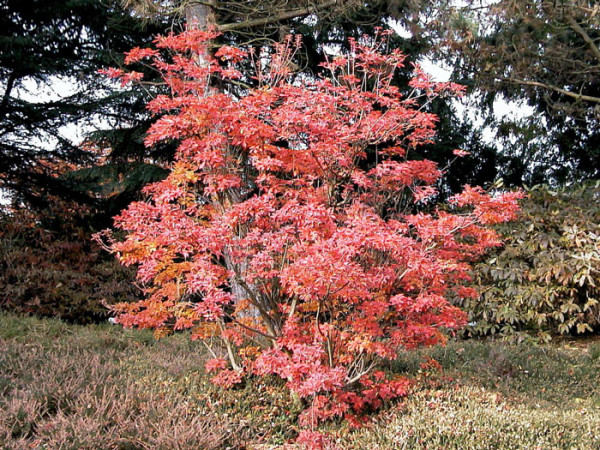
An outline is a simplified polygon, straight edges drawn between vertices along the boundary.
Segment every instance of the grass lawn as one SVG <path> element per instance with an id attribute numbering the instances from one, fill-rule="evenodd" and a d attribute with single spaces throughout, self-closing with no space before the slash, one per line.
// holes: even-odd
<path id="1" fill-rule="evenodd" d="M 297 433 L 296 419 L 300 411 L 277 379 L 254 379 L 239 389 L 224 391 L 211 385 L 203 370 L 205 351 L 200 343 L 192 343 L 182 334 L 155 341 L 149 332 L 124 330 L 116 326 L 72 326 L 59 321 L 0 315 L 0 448 L 14 449 L 37 448 L 167 449 L 188 448 L 275 448 L 293 440 Z M 410 375 L 419 380 L 412 395 L 403 402 L 393 404 L 376 416 L 368 427 L 356 431 L 339 422 L 325 426 L 340 448 L 372 449 L 419 448 L 600 449 L 600 341 L 588 339 L 556 342 L 550 345 L 510 344 L 494 341 L 453 341 L 445 347 L 404 354 L 389 369 Z M 421 357 L 433 357 L 444 367 L 443 373 L 426 375 L 419 371 Z"/>

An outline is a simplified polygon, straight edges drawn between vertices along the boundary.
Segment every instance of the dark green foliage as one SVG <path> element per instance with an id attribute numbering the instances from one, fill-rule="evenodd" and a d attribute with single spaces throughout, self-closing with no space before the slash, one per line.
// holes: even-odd
<path id="1" fill-rule="evenodd" d="M 94 0 L 4 0 L 0 5 L 0 83 L 4 86 L 0 103 L 0 186 L 26 204 L 38 208 L 46 207 L 45 197 L 49 194 L 88 204 L 99 203 L 97 198 L 91 197 L 85 191 L 55 175 L 71 165 L 82 167 L 99 164 L 99 155 L 89 152 L 71 139 L 65 127 L 78 128 L 100 124 L 109 125 L 114 129 L 109 133 L 97 133 L 94 139 L 115 150 L 110 160 L 133 158 L 140 160 L 147 155 L 141 139 L 149 124 L 145 106 L 150 96 L 142 90 L 118 89 L 98 73 L 98 69 L 121 64 L 123 57 L 122 53 L 137 45 L 146 45 L 167 26 L 159 24 L 144 26 L 115 0 L 100 1 Z"/>
<path id="2" fill-rule="evenodd" d="M 439 117 L 435 142 L 416 150 L 422 157 L 437 162 L 439 166 L 444 172 L 439 188 L 441 197 L 444 198 L 462 191 L 465 185 L 489 187 L 503 170 L 499 166 L 499 156 L 496 148 L 484 142 L 481 132 L 469 119 L 458 117 L 456 110 L 448 99 L 435 99 L 429 107 L 430 111 Z M 461 149 L 471 153 L 465 157 L 457 158 L 452 152 L 457 149 Z"/>
<path id="3" fill-rule="evenodd" d="M 564 185 L 600 177 L 600 118 L 598 107 L 600 103 L 600 50 L 598 46 L 600 17 L 597 13 L 597 2 L 586 0 L 500 0 L 485 2 L 478 0 L 453 1 L 433 0 L 437 10 L 424 28 L 430 31 L 435 50 L 434 58 L 441 60 L 452 67 L 457 78 L 466 80 L 480 94 L 475 101 L 480 116 L 500 127 L 497 137 L 501 146 L 499 168 L 506 182 L 516 185 L 544 183 Z M 517 121 L 510 119 L 494 117 L 495 100 L 515 100 L 511 107 L 518 113 L 526 103 L 533 111 L 526 119 Z"/>
<path id="4" fill-rule="evenodd" d="M 109 314 L 103 303 L 136 300 L 141 292 L 133 284 L 133 273 L 123 268 L 91 241 L 92 232 L 110 226 L 113 216 L 139 195 L 141 187 L 163 177 L 162 162 L 170 157 L 169 148 L 164 146 L 148 151 L 143 144 L 144 135 L 152 120 L 145 107 L 153 91 L 134 88 L 119 88 L 98 73 L 99 69 L 122 64 L 124 52 L 135 46 L 149 45 L 156 34 L 164 31 L 169 23 L 144 24 L 123 8 L 118 0 L 21 0 L 0 0 L 0 82 L 3 86 L 0 101 L 0 189 L 11 196 L 14 209 L 4 211 L 0 219 L 0 308 L 43 316 L 54 316 L 77 322 L 105 320 Z M 100 125 L 111 130 L 93 132 L 81 146 L 68 134 L 74 130 L 91 130 Z"/>
<path id="5" fill-rule="evenodd" d="M 481 299 L 473 301 L 467 301 L 461 304 L 470 314 L 470 319 L 477 324 L 468 330 L 472 334 L 508 333 L 523 330 L 535 333 L 541 338 L 547 339 L 553 334 L 577 334 L 600 330 L 600 186 L 596 184 L 585 184 L 554 192 L 544 188 L 536 188 L 529 191 L 529 198 L 523 201 L 523 210 L 521 220 L 499 227 L 506 244 L 474 267 L 475 283 L 481 292 Z"/>
<path id="6" fill-rule="evenodd" d="M 145 186 L 166 177 L 167 170 L 160 166 L 138 161 L 117 161 L 100 165 L 69 171 L 60 176 L 61 181 L 66 185 L 96 200 L 93 212 L 89 217 L 90 221 L 87 225 L 96 230 L 112 226 L 112 218 L 131 202 L 139 198 L 141 189 Z"/>

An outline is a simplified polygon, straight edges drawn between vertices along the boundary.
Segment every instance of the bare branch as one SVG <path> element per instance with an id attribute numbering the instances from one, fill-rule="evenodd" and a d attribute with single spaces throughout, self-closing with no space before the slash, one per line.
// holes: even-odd
<path id="1" fill-rule="evenodd" d="M 235 324 L 253 333 L 255 333 L 269 339 L 273 341 L 277 341 L 277 337 L 263 332 L 259 330 L 246 325 L 238 320 L 233 316 L 227 313 L 227 317 L 232 320 Z"/>
<path id="2" fill-rule="evenodd" d="M 589 35 L 573 17 L 567 16 L 566 18 L 567 22 L 571 28 L 581 36 L 588 46 L 596 59 L 600 62 L 600 50 L 593 40 Z"/>
<path id="3" fill-rule="evenodd" d="M 0 115 L 6 111 L 10 98 L 11 92 L 13 90 L 17 76 L 16 71 L 13 70 L 10 74 L 7 81 L 6 88 L 2 100 L 0 104 Z"/>
<path id="4" fill-rule="evenodd" d="M 241 22 L 226 24 L 218 26 L 218 30 L 225 32 L 268 25 L 282 21 L 310 15 L 322 9 L 326 9 L 334 6 L 338 4 L 339 0 L 331 0 L 320 4 L 308 6 L 304 8 L 300 8 L 286 11 L 282 11 L 274 15 Z"/>
<path id="5" fill-rule="evenodd" d="M 360 380 L 360 378 L 371 371 L 377 365 L 376 362 L 372 362 L 366 369 L 362 370 L 359 372 L 353 377 L 346 380 L 346 384 L 347 386 L 351 385 Z"/>
<path id="6" fill-rule="evenodd" d="M 503 81 L 516 84 L 537 87 L 556 92 L 576 100 L 589 102 L 594 103 L 600 103 L 600 97 L 590 96 L 572 92 L 554 85 L 544 83 L 540 82 L 516 79 L 512 78 L 505 78 L 500 80 Z"/>

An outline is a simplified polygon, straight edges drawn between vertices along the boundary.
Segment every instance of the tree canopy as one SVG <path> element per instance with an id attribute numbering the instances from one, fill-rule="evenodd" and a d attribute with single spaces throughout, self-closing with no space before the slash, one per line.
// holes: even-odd
<path id="1" fill-rule="evenodd" d="M 37 0 L 21 1 L 6 0 L 2 5 L 0 40 L 0 78 L 4 87 L 0 104 L 0 186 L 27 204 L 40 207 L 46 207 L 45 197 L 49 194 L 67 197 L 88 203 L 95 201 L 94 193 L 77 187 L 73 181 L 61 177 L 66 171 L 97 163 L 97 156 L 73 141 L 65 127 L 78 128 L 105 122 L 114 128 L 101 137 L 117 153 L 133 154 L 146 151 L 141 144 L 145 121 L 149 118 L 144 106 L 148 98 L 142 91 L 117 90 L 96 72 L 100 67 L 122 62 L 122 52 L 134 45 L 149 43 L 157 32 L 164 30 L 164 24 L 143 26 L 116 2 L 100 2 L 92 0 L 61 0 L 50 2 Z"/>
<path id="2" fill-rule="evenodd" d="M 496 95 L 511 100 L 523 100 L 535 109 L 534 117 L 524 121 L 500 124 L 498 137 L 506 142 L 502 161 L 507 179 L 513 183 L 567 182 L 599 177 L 600 173 L 599 141 L 600 137 L 600 16 L 597 2 L 584 0 L 504 0 L 489 2 L 469 0 L 458 6 L 453 2 L 441 1 L 438 15 L 427 24 L 437 43 L 437 58 L 447 62 L 455 69 L 455 78 L 466 81 L 484 94 L 478 107 L 491 111 Z"/>

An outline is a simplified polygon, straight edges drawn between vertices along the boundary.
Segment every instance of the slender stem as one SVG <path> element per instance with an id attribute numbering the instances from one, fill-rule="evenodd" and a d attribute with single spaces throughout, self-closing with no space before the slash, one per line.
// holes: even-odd
<path id="1" fill-rule="evenodd" d="M 216 360 L 217 356 L 216 354 L 208 344 L 202 339 L 201 340 L 201 341 L 207 349 Z"/>
<path id="2" fill-rule="evenodd" d="M 227 351 L 229 360 L 233 369 L 238 372 L 242 370 L 242 369 L 238 364 L 235 357 L 235 353 L 231 342 L 229 339 L 222 337 L 223 340 L 225 344 Z M 224 332 L 224 327 L 223 323 L 219 322 L 220 327 L 222 332 L 223 330 Z"/>
<path id="3" fill-rule="evenodd" d="M 376 362 L 372 362 L 367 368 L 362 370 L 357 374 L 353 377 L 347 380 L 346 385 L 350 385 L 358 381 L 363 376 L 368 373 L 376 366 Z"/>
<path id="4" fill-rule="evenodd" d="M 273 335 L 268 334 L 239 322 L 236 318 L 228 314 L 227 317 L 231 319 L 235 324 L 247 330 L 260 335 L 274 341 L 278 338 L 277 337 Z"/>

